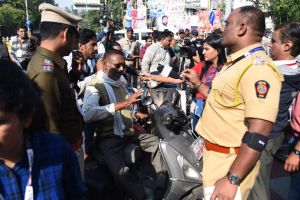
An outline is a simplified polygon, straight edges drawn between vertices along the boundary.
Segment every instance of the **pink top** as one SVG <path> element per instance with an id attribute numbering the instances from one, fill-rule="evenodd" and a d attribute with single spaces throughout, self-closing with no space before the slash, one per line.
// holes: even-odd
<path id="1" fill-rule="evenodd" d="M 146 45 L 144 46 L 140 49 L 140 59 L 142 60 L 146 51 L 146 49 L 149 47 Z"/>
<path id="2" fill-rule="evenodd" d="M 293 106 L 292 109 L 292 113 L 291 120 L 290 122 L 291 126 L 296 133 L 300 133 L 300 91 L 296 97 L 295 96 L 295 101 Z"/>

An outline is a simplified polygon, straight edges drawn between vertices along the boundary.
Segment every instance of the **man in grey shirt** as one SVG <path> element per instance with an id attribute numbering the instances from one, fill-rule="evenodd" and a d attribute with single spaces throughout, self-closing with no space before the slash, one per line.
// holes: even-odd
<path id="1" fill-rule="evenodd" d="M 159 41 L 155 43 L 148 47 L 143 58 L 141 66 L 142 73 L 147 73 L 155 71 L 157 71 L 158 64 L 166 65 L 170 65 L 170 55 L 168 51 L 168 48 L 170 48 L 170 44 L 172 40 L 173 36 L 173 33 L 169 31 L 163 31 L 165 32 L 161 32 L 159 37 Z"/>

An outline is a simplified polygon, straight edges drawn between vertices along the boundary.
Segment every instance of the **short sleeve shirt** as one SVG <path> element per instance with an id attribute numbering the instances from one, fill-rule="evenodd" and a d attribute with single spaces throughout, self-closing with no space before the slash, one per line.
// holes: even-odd
<path id="1" fill-rule="evenodd" d="M 196 127 L 196 132 L 209 141 L 218 145 L 228 147 L 236 147 L 240 146 L 243 135 L 247 129 L 246 118 L 254 118 L 268 121 L 275 122 L 278 111 L 282 77 L 279 71 L 274 68 L 269 66 L 273 61 L 268 57 L 264 51 L 256 51 L 251 55 L 235 63 L 233 61 L 247 52 L 259 46 L 259 44 L 255 44 L 247 47 L 229 56 L 225 65 L 212 82 L 212 87 L 202 116 Z M 240 103 L 235 105 L 235 100 Z M 236 83 L 240 77 L 240 83 Z M 241 76 L 244 71 L 245 73 Z"/>
<path id="2" fill-rule="evenodd" d="M 118 41 L 118 42 L 121 46 L 122 49 L 127 52 L 131 54 L 133 54 L 134 49 L 136 45 L 136 42 L 132 40 L 130 40 L 126 38 L 123 38 Z"/>

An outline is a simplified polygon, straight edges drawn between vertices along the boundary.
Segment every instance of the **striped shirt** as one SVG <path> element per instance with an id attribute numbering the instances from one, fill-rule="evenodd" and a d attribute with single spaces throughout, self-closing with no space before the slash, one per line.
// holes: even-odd
<path id="1" fill-rule="evenodd" d="M 295 75 L 300 73 L 300 67 L 297 63 L 296 59 L 292 60 L 282 60 L 274 61 L 275 66 L 276 65 L 283 75 Z"/>

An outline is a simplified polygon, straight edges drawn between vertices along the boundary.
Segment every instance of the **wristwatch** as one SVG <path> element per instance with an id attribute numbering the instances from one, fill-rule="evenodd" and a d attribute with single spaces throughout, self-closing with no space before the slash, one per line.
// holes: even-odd
<path id="1" fill-rule="evenodd" d="M 240 185 L 240 179 L 237 175 L 233 174 L 230 172 L 228 172 L 227 177 L 230 183 L 234 185 Z"/>
<path id="2" fill-rule="evenodd" d="M 293 151 L 299 158 L 300 156 L 300 150 L 298 150 L 294 149 Z"/>

